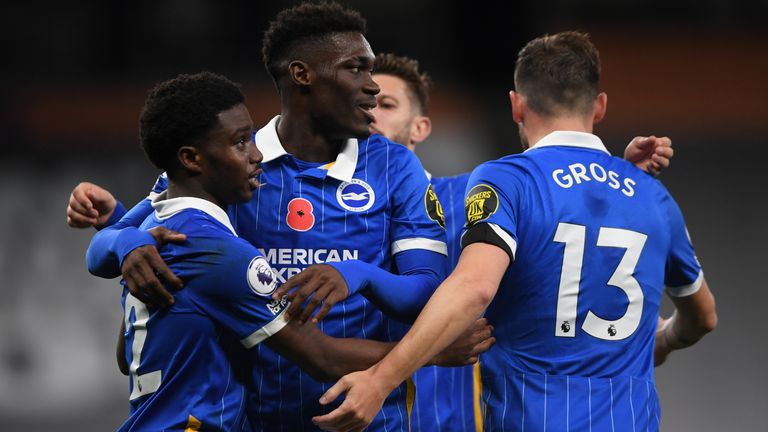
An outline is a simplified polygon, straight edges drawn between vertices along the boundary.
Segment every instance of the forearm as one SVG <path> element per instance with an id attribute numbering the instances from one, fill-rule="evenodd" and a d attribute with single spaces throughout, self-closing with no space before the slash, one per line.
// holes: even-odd
<path id="1" fill-rule="evenodd" d="M 450 344 L 483 313 L 489 302 L 477 292 L 467 287 L 474 286 L 471 281 L 460 275 L 453 273 L 438 289 L 429 301 L 409 332 L 393 350 L 374 369 L 383 376 L 388 385 L 394 388 L 419 368 L 427 363 Z"/>
<path id="2" fill-rule="evenodd" d="M 319 381 L 333 381 L 349 373 L 366 369 L 378 362 L 395 346 L 395 342 L 382 342 L 364 339 L 338 338 L 331 337 L 323 333 L 313 324 L 298 325 L 294 320 L 282 330 L 275 335 L 266 340 L 266 344 L 272 349 L 295 363 L 314 378 Z"/>
<path id="3" fill-rule="evenodd" d="M 693 345 L 717 326 L 717 320 L 714 299 L 705 280 L 698 291 L 687 297 L 672 299 L 676 309 L 671 318 L 664 322 L 659 335 L 670 350 L 681 349 Z"/>
<path id="4" fill-rule="evenodd" d="M 154 238 L 148 233 L 136 229 L 152 211 L 151 203 L 147 200 L 143 200 L 127 213 L 120 221 L 109 227 L 103 229 L 94 235 L 86 253 L 86 262 L 89 272 L 97 276 L 105 278 L 113 278 L 121 275 L 120 266 L 123 258 L 132 250 L 142 245 L 155 244 Z"/>
<path id="5" fill-rule="evenodd" d="M 343 276 L 350 290 L 350 294 L 358 291 L 390 317 L 408 323 L 412 323 L 418 315 L 444 277 L 445 259 L 444 255 L 429 251 L 413 251 L 400 252 L 396 257 L 396 261 L 401 274 L 394 274 L 378 267 L 358 260 L 331 263 Z"/>

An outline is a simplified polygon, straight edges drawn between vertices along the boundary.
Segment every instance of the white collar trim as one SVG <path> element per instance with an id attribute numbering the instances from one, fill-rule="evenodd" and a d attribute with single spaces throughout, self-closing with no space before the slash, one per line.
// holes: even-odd
<path id="1" fill-rule="evenodd" d="M 154 209 L 158 219 L 163 220 L 168 218 L 186 209 L 192 208 L 202 211 L 206 213 L 228 228 L 236 237 L 237 235 L 231 223 L 227 214 L 223 209 L 211 202 L 200 198 L 190 197 L 183 197 L 168 199 L 166 190 L 153 199 L 151 204 Z"/>
<path id="2" fill-rule="evenodd" d="M 550 146 L 563 146 L 587 148 L 601 151 L 610 154 L 598 136 L 589 133 L 570 131 L 554 131 L 544 137 L 532 146 L 525 151 L 527 151 L 538 148 Z"/>
<path id="3" fill-rule="evenodd" d="M 358 161 L 358 139 L 351 138 L 347 140 L 337 157 L 336 161 L 323 166 L 323 168 L 328 170 L 328 175 L 339 180 L 348 182 L 352 180 Z M 273 118 L 268 124 L 256 132 L 256 144 L 263 156 L 263 162 L 270 162 L 284 155 L 288 154 L 282 145 L 277 134 L 276 126 L 280 116 L 278 115 Z"/>

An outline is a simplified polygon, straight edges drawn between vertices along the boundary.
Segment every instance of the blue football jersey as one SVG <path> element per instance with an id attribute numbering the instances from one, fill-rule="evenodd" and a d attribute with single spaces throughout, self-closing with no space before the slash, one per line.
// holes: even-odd
<path id="1" fill-rule="evenodd" d="M 160 249 L 160 254 L 174 272 L 185 281 L 185 288 L 175 293 L 175 304 L 165 309 L 150 308 L 124 289 L 122 299 L 124 308 L 126 359 L 130 367 L 130 415 L 120 431 L 172 430 L 250 430 L 245 411 L 246 384 L 251 372 L 245 361 L 245 352 L 285 326 L 284 312 L 286 303 L 271 300 L 271 293 L 277 288 L 276 277 L 263 256 L 249 243 L 236 235 L 225 211 L 209 201 L 190 197 L 163 200 L 161 195 L 153 204 L 155 212 L 146 219 L 140 228 L 148 229 L 158 226 L 185 233 L 188 240 L 181 244 L 168 244 Z"/>
<path id="2" fill-rule="evenodd" d="M 627 162 L 611 156 L 595 135 L 575 132 L 554 132 L 520 155 L 509 156 L 483 164 L 473 172 L 467 186 L 466 207 L 467 228 L 462 239 L 462 246 L 478 241 L 496 244 L 513 258 L 485 315 L 495 327 L 496 344 L 482 358 L 483 395 L 486 406 L 485 429 L 491 431 L 536 430 L 646 431 L 659 429 L 660 409 L 653 379 L 653 348 L 662 290 L 674 296 L 690 295 L 698 289 L 703 277 L 678 206 L 661 183 Z"/>
<path id="3" fill-rule="evenodd" d="M 475 370 L 480 367 L 476 365 L 449 368 L 433 366 L 421 367 L 412 377 L 415 385 L 416 395 L 411 422 L 412 430 L 424 432 L 458 432 L 481 431 L 480 390 L 479 374 Z M 469 173 L 449 177 L 431 177 L 431 184 L 440 202 L 445 222 L 448 251 L 449 274 L 457 264 L 460 252 L 460 237 L 464 223 L 464 194 L 469 177 Z"/>
<path id="4" fill-rule="evenodd" d="M 356 259 L 393 272 L 394 255 L 404 250 L 419 249 L 447 254 L 442 217 L 421 164 L 411 152 L 379 135 L 373 135 L 364 140 L 351 139 L 346 142 L 336 160 L 325 164 L 313 164 L 296 159 L 285 151 L 276 133 L 277 117 L 256 133 L 255 142 L 263 156 L 261 182 L 266 185 L 257 190 L 250 202 L 231 207 L 230 214 L 238 233 L 259 247 L 275 271 L 280 284 L 312 264 Z M 250 396 L 249 413 L 255 429 L 292 431 L 316 429 L 310 418 L 329 412 L 337 406 L 320 407 L 318 399 L 333 384 L 317 382 L 292 363 L 260 344 L 256 351 L 253 381 L 255 389 Z M 334 306 L 319 326 L 323 332 L 335 337 L 350 337 L 389 341 L 399 340 L 407 327 L 388 318 L 362 295 L 354 295 Z M 408 430 L 407 386 L 403 385 L 392 393 L 369 430 Z"/>

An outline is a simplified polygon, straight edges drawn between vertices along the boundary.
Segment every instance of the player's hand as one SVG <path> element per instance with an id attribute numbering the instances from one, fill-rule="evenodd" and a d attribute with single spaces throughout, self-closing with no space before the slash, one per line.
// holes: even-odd
<path id="1" fill-rule="evenodd" d="M 323 430 L 343 432 L 355 432 L 364 430 L 371 422 L 383 405 L 384 401 L 392 390 L 383 385 L 373 377 L 372 369 L 353 373 L 344 376 L 320 398 L 320 405 L 326 405 L 332 402 L 342 394 L 346 393 L 345 399 L 338 408 L 325 415 L 312 417 L 313 422 Z"/>
<path id="2" fill-rule="evenodd" d="M 70 197 L 67 209 L 67 222 L 70 227 L 78 228 L 101 227 L 109 220 L 117 205 L 116 200 L 110 192 L 100 186 L 87 182 L 82 182 L 73 189 Z"/>
<path id="3" fill-rule="evenodd" d="M 448 367 L 462 366 L 476 363 L 480 354 L 487 351 L 496 340 L 492 337 L 493 327 L 488 322 L 486 318 L 481 318 L 476 321 L 466 330 L 450 345 L 432 359 L 429 364 L 434 365 Z"/>
<path id="4" fill-rule="evenodd" d="M 654 176 L 658 176 L 661 171 L 669 167 L 671 158 L 675 155 L 672 146 L 672 140 L 668 137 L 658 137 L 652 136 L 646 137 L 638 136 L 633 139 L 625 149 L 624 158 L 629 162 L 634 164 L 639 168 Z"/>
<path id="5" fill-rule="evenodd" d="M 664 325 L 665 321 L 663 318 L 659 317 L 657 327 L 654 348 L 654 367 L 661 366 L 667 359 L 672 350 L 666 343 L 666 339 L 662 333 L 662 329 Z"/>
<path id="6" fill-rule="evenodd" d="M 170 288 L 177 290 L 183 288 L 183 282 L 170 269 L 160 256 L 157 248 L 169 243 L 180 243 L 186 240 L 186 235 L 160 227 L 155 227 L 148 231 L 156 240 L 157 246 L 147 245 L 136 248 L 125 257 L 121 269 L 122 274 L 129 292 L 135 297 L 151 307 L 165 307 L 174 303 L 174 299 L 170 292 L 166 289 L 161 279 L 167 283 Z"/>
<path id="7" fill-rule="evenodd" d="M 307 321 L 315 310 L 320 306 L 320 308 L 312 319 L 312 323 L 317 323 L 325 317 L 333 305 L 347 298 L 350 293 L 346 282 L 340 273 L 332 266 L 325 264 L 315 264 L 290 278 L 279 288 L 273 293 L 272 298 L 276 300 L 286 296 L 291 303 L 286 312 L 290 320 L 296 318 L 300 325 Z M 304 309 L 300 310 L 307 298 L 309 298 Z"/>

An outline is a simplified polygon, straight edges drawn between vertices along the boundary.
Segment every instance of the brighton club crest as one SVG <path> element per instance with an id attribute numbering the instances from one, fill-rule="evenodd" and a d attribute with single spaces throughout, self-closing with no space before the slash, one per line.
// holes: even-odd
<path id="1" fill-rule="evenodd" d="M 375 195 L 374 191 L 370 185 L 363 181 L 358 179 L 353 179 L 349 182 L 342 182 L 337 189 L 336 197 L 339 204 L 346 210 L 354 212 L 362 212 L 371 208 L 375 200 Z"/>

